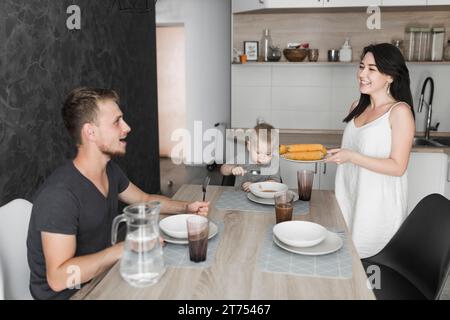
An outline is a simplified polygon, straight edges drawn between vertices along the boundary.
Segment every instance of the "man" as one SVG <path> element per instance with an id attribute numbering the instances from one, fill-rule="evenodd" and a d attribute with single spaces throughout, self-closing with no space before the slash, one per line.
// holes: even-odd
<path id="1" fill-rule="evenodd" d="M 28 251 L 28 262 L 31 270 L 30 283 L 31 294 L 37 299 L 67 299 L 76 292 L 73 287 L 89 281 L 109 268 L 121 257 L 123 250 L 123 242 L 110 247 L 112 219 L 117 215 L 118 199 L 128 204 L 158 200 L 162 203 L 161 213 L 187 212 L 208 215 L 208 202 L 192 202 L 175 201 L 163 196 L 149 195 L 130 182 L 119 166 L 110 159 L 115 156 L 123 156 L 126 151 L 126 138 L 131 129 L 123 119 L 123 115 L 118 105 L 119 97 L 113 90 L 89 88 L 79 88 L 72 91 L 66 99 L 62 112 L 64 123 L 77 146 L 78 151 L 75 159 L 56 169 L 36 194 L 29 226 L 27 243 Z"/>

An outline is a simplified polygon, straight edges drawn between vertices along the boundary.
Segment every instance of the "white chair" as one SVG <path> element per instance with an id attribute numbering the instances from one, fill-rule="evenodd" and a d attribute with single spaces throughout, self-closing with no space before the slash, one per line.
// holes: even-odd
<path id="1" fill-rule="evenodd" d="M 3 300 L 4 300 L 4 288 L 3 277 L 2 264 L 0 260 L 0 301 Z"/>
<path id="2" fill-rule="evenodd" d="M 0 298 L 9 299 L 32 299 L 29 289 L 30 272 L 27 260 L 27 248 L 26 243 L 29 221 L 32 209 L 32 205 L 29 201 L 22 199 L 16 199 L 1 207 L 0 208 L 0 291 Z"/>

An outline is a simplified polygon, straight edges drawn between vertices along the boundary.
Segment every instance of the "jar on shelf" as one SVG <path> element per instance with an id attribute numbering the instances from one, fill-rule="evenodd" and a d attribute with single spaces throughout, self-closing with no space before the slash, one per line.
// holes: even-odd
<path id="1" fill-rule="evenodd" d="M 430 48 L 430 44 L 431 28 L 423 27 L 425 28 L 419 28 L 420 30 L 416 36 L 417 44 L 416 42 L 417 61 L 430 61 L 431 59 Z"/>
<path id="2" fill-rule="evenodd" d="M 399 39 L 393 39 L 391 42 L 391 44 L 398 48 L 400 52 L 401 52 L 404 57 L 405 55 L 403 43 L 403 40 Z"/>
<path id="3" fill-rule="evenodd" d="M 420 32 L 420 28 L 416 27 L 407 27 L 405 31 L 405 59 L 408 61 L 416 61 L 417 59 L 416 46 L 417 46 L 416 41 L 418 42 L 419 32 Z"/>
<path id="4" fill-rule="evenodd" d="M 271 46 L 269 47 L 269 51 L 268 58 L 267 56 L 268 61 L 272 62 L 276 62 L 280 60 L 282 56 L 282 53 L 279 47 L 277 46 Z"/>
<path id="5" fill-rule="evenodd" d="M 450 61 L 450 38 L 447 42 L 447 46 L 446 46 L 444 54 L 444 58 L 446 61 Z"/>
<path id="6" fill-rule="evenodd" d="M 441 61 L 443 60 L 444 48 L 445 28 L 441 27 L 434 27 L 433 29 L 432 27 L 431 46 L 431 61 Z"/>

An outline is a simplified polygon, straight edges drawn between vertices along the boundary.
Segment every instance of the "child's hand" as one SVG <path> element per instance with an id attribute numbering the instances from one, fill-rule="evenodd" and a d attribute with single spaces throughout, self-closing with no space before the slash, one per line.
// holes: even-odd
<path id="1" fill-rule="evenodd" d="M 231 171 L 234 176 L 244 176 L 246 172 L 242 167 L 238 166 L 234 168 Z"/>
<path id="2" fill-rule="evenodd" d="M 249 192 L 250 190 L 250 188 L 249 188 L 252 183 L 250 182 L 246 182 L 242 184 L 242 187 L 245 192 Z"/>

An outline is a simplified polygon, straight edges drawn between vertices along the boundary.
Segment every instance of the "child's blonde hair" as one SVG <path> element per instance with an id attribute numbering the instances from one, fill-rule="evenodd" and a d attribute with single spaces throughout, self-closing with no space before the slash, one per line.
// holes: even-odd
<path id="1" fill-rule="evenodd" d="M 271 145 L 272 139 L 272 132 L 275 128 L 271 125 L 267 123 L 260 123 L 253 128 L 253 131 L 250 137 L 250 141 L 255 143 L 259 141 L 260 137 L 264 137 L 262 133 L 263 132 L 265 131 L 265 136 L 266 137 L 265 141 L 267 145 Z"/>

